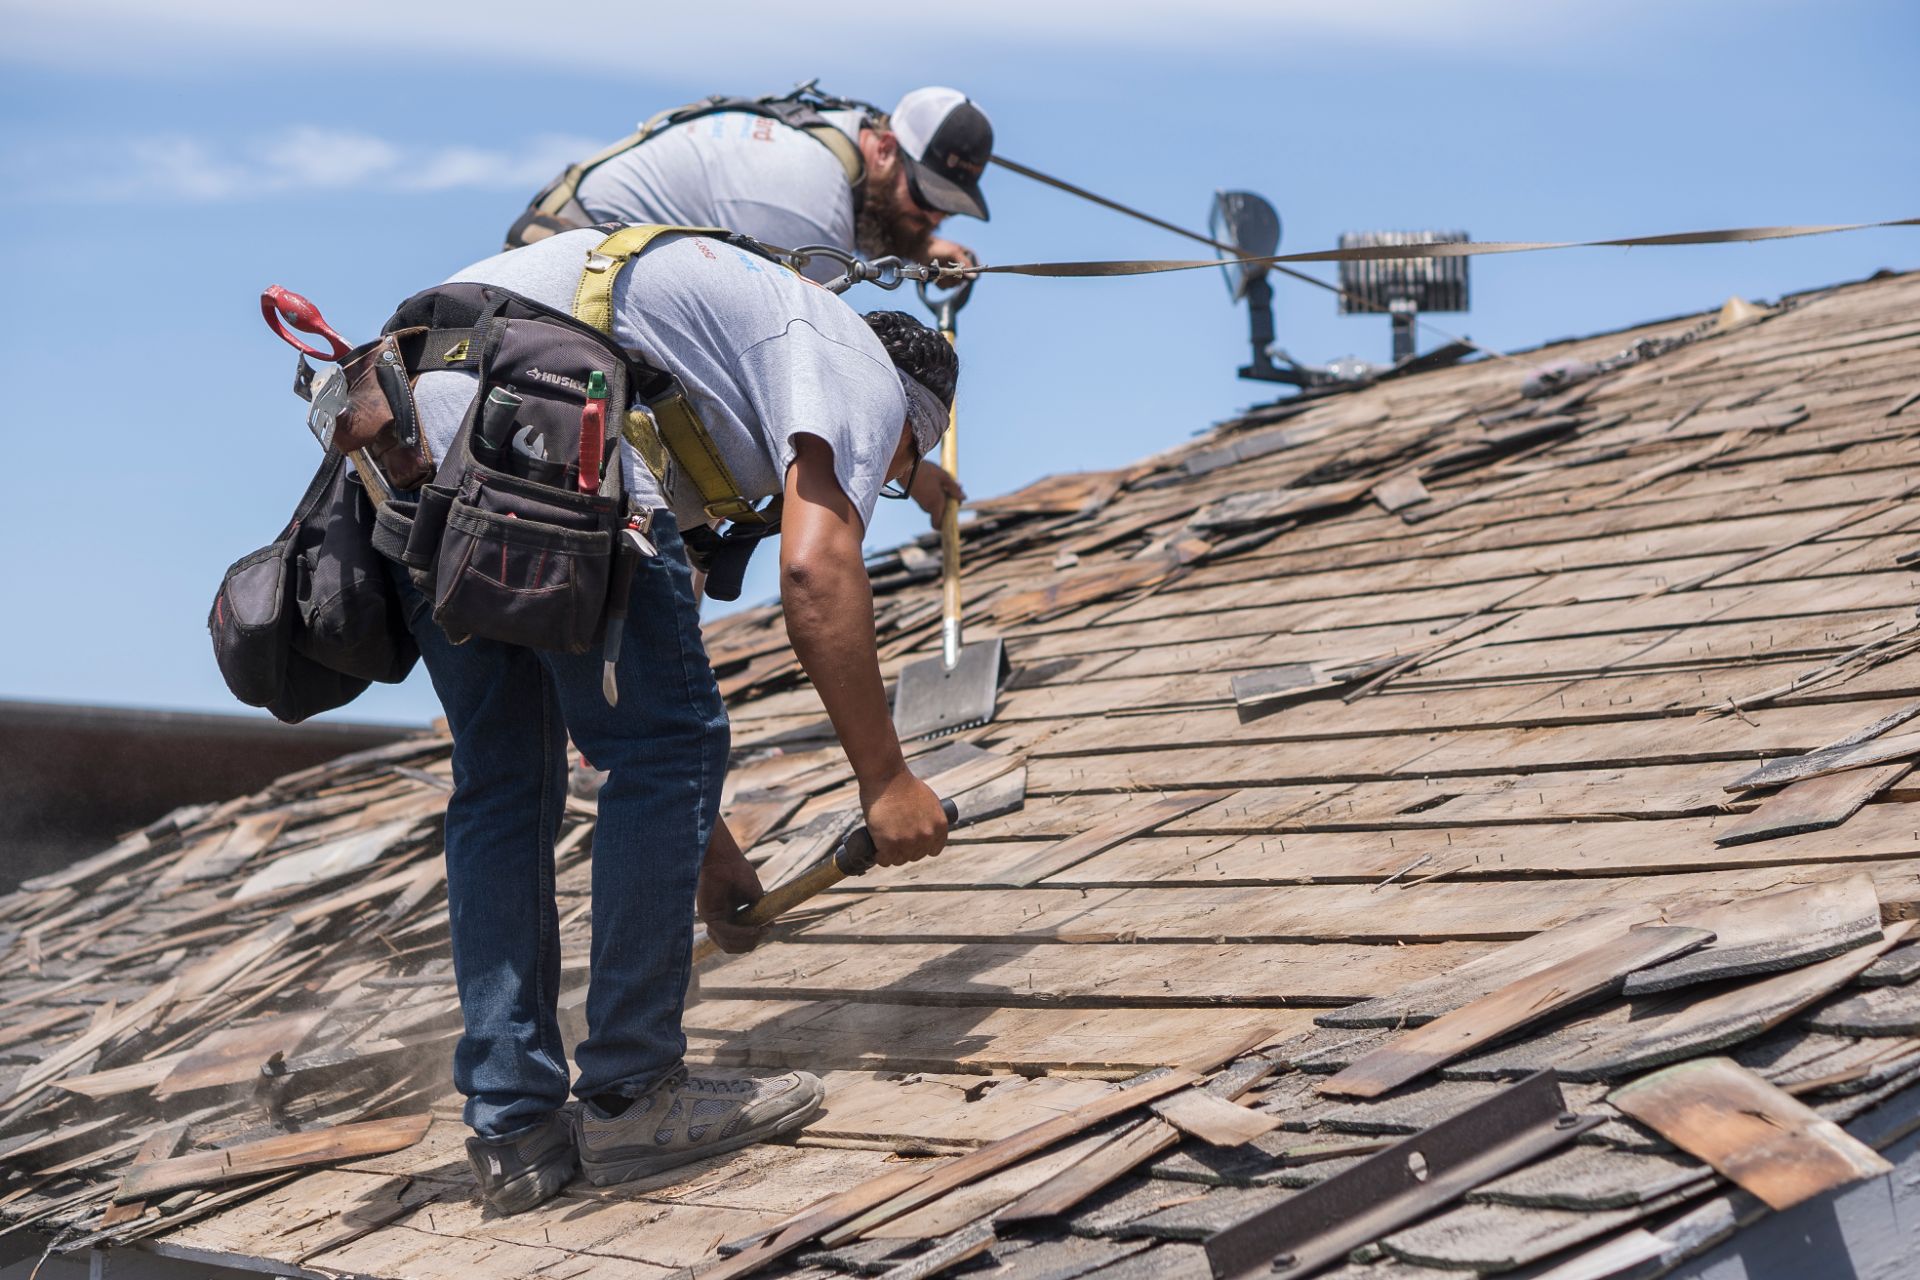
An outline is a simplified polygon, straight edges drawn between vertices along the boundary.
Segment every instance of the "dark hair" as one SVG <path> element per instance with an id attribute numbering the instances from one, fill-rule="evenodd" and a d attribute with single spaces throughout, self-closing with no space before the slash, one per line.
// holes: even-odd
<path id="1" fill-rule="evenodd" d="M 865 320 L 884 347 L 897 368 L 916 379 L 948 406 L 952 404 L 958 372 L 958 359 L 953 347 L 941 335 L 912 316 L 902 312 L 884 310 L 867 313 Z"/>

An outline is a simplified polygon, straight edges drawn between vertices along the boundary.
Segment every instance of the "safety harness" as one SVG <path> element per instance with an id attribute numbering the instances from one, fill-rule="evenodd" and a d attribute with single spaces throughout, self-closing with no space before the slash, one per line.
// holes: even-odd
<path id="1" fill-rule="evenodd" d="M 708 519 L 755 526 L 778 522 L 742 494 L 740 485 L 696 413 L 678 379 L 662 371 L 659 389 L 629 411 L 621 431 L 665 490 L 675 470 L 693 484 Z M 662 234 L 697 233 L 723 240 L 777 262 L 781 260 L 748 237 L 721 229 L 654 225 L 631 225 L 614 230 L 588 254 L 571 310 L 576 319 L 613 338 L 613 292 L 620 271 Z"/>
<path id="2" fill-rule="evenodd" d="M 858 110 L 870 120 L 884 123 L 885 115 L 870 104 L 820 93 L 811 81 L 785 94 L 749 98 L 718 95 L 658 113 L 643 123 L 635 132 L 568 168 L 541 191 L 508 231 L 504 247 L 511 250 L 558 233 L 594 225 L 595 220 L 578 201 L 579 184 L 597 167 L 641 145 L 660 131 L 709 115 L 732 112 L 754 114 L 803 132 L 828 150 L 840 163 L 858 209 L 865 179 L 864 161 L 857 142 L 825 118 L 825 111 Z"/>
<path id="3" fill-rule="evenodd" d="M 622 433 L 667 494 L 676 470 L 691 483 L 711 524 L 681 531 L 690 559 L 707 574 L 706 594 L 721 601 L 737 600 L 747 564 L 760 541 L 778 531 L 782 501 L 777 496 L 761 508 L 748 499 L 677 379 L 668 373 L 656 391 L 627 413 Z M 613 289 L 621 269 L 663 233 L 693 232 L 715 236 L 785 265 L 785 261 L 748 237 L 718 229 L 635 224 L 612 231 L 588 256 L 571 308 L 575 318 L 613 337 Z M 715 527 L 724 520 L 729 526 L 724 535 Z"/>

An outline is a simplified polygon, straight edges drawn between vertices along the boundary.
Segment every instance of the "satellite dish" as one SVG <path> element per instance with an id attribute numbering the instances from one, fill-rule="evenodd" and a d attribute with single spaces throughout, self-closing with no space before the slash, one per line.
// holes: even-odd
<path id="1" fill-rule="evenodd" d="M 1273 207 L 1263 196 L 1247 191 L 1216 191 L 1209 217 L 1209 231 L 1212 239 L 1237 246 L 1239 257 L 1267 257 L 1276 253 L 1281 237 L 1281 219 Z M 1266 276 L 1267 268 L 1263 266 L 1225 265 L 1224 269 L 1231 297 L 1236 301 L 1241 300 L 1254 280 Z"/>

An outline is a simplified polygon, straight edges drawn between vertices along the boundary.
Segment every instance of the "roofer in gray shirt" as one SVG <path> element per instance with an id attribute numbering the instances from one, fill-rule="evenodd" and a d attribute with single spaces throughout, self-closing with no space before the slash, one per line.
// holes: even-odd
<path id="1" fill-rule="evenodd" d="M 754 99 L 711 99 L 656 116 L 627 138 L 570 168 L 537 197 L 507 235 L 509 248 L 566 229 L 608 222 L 724 227 L 784 249 L 818 244 L 870 257 L 892 255 L 923 263 L 976 261 L 970 249 L 934 234 L 948 216 L 989 217 L 979 181 L 993 150 L 993 130 L 987 114 L 957 89 L 930 86 L 910 91 L 890 113 L 803 87 L 785 96 Z M 959 485 L 929 461 L 916 474 L 912 496 L 937 526 L 948 497 L 963 498 Z M 818 257 L 809 271 L 824 281 L 839 272 L 831 260 Z"/>
<path id="2" fill-rule="evenodd" d="M 464 1025 L 453 1068 L 475 1136 L 467 1147 L 484 1199 L 498 1212 L 524 1211 L 556 1194 L 578 1165 L 595 1184 L 621 1182 L 799 1129 L 821 1109 L 823 1085 L 804 1071 L 758 1078 L 686 1068 L 683 1023 L 695 910 L 723 949 L 750 947 L 757 932 L 731 923 L 733 909 L 761 896 L 757 876 L 717 815 L 730 742 L 725 709 L 703 647 L 694 592 L 679 530 L 707 521 L 701 493 L 674 467 L 664 485 L 626 437 L 617 448 L 631 509 L 650 513 L 648 553 L 634 575 L 616 659 L 514 645 L 476 635 L 455 644 L 406 574 L 395 570 L 414 634 L 455 738 L 445 837 L 452 946 Z M 671 232 L 650 240 L 609 283 L 612 338 L 677 378 L 745 500 L 783 497 L 780 568 L 786 630 L 846 752 L 882 866 L 938 854 L 948 824 L 936 795 L 907 769 L 891 720 L 877 655 L 862 539 L 877 498 L 894 495 L 946 429 L 958 360 L 941 336 L 899 311 L 859 315 L 837 296 L 718 236 Z M 593 852 L 591 961 L 586 1037 L 568 1056 L 556 1014 L 561 972 L 552 852 L 566 788 L 568 736 L 609 777 L 599 794 Z M 496 286 L 563 312 L 595 269 L 599 229 L 555 235 L 464 269 L 453 280 Z M 449 457 L 477 383 L 472 373 L 431 368 L 414 388 L 422 433 L 438 459 Z M 603 673 L 625 692 L 614 707 L 603 694 Z"/>
<path id="3" fill-rule="evenodd" d="M 508 233 L 509 248 L 555 232 L 605 221 L 724 227 L 781 248 L 824 245 L 872 257 L 894 255 L 920 262 L 975 260 L 969 249 L 933 234 L 948 216 L 962 215 L 987 220 L 989 211 L 979 181 L 993 150 L 993 129 L 985 113 L 957 89 L 929 86 L 908 92 L 890 113 L 803 87 L 788 95 L 753 99 L 714 98 L 655 116 L 635 133 L 567 170 L 541 193 Z"/>

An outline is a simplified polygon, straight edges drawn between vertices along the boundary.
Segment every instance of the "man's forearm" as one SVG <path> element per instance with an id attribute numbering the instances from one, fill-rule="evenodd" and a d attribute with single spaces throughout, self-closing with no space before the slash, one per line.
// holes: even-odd
<path id="1" fill-rule="evenodd" d="M 874 785 L 904 770 L 904 759 L 894 730 L 878 663 L 870 585 L 856 541 L 851 553 L 790 555 L 788 545 L 782 548 L 782 598 L 788 633 L 795 652 L 819 694 L 848 759 L 863 786 Z"/>
<path id="2" fill-rule="evenodd" d="M 935 791 L 907 770 L 887 704 L 874 635 L 871 590 L 861 550 L 864 520 L 838 484 L 831 452 L 818 438 L 801 434 L 788 472 L 781 547 L 783 605 L 790 642 L 817 690 L 858 780 L 861 805 L 874 841 L 878 866 L 897 866 L 938 854 L 945 843 L 948 824 Z M 911 442 L 903 422 L 890 470 L 902 474 Z"/>

